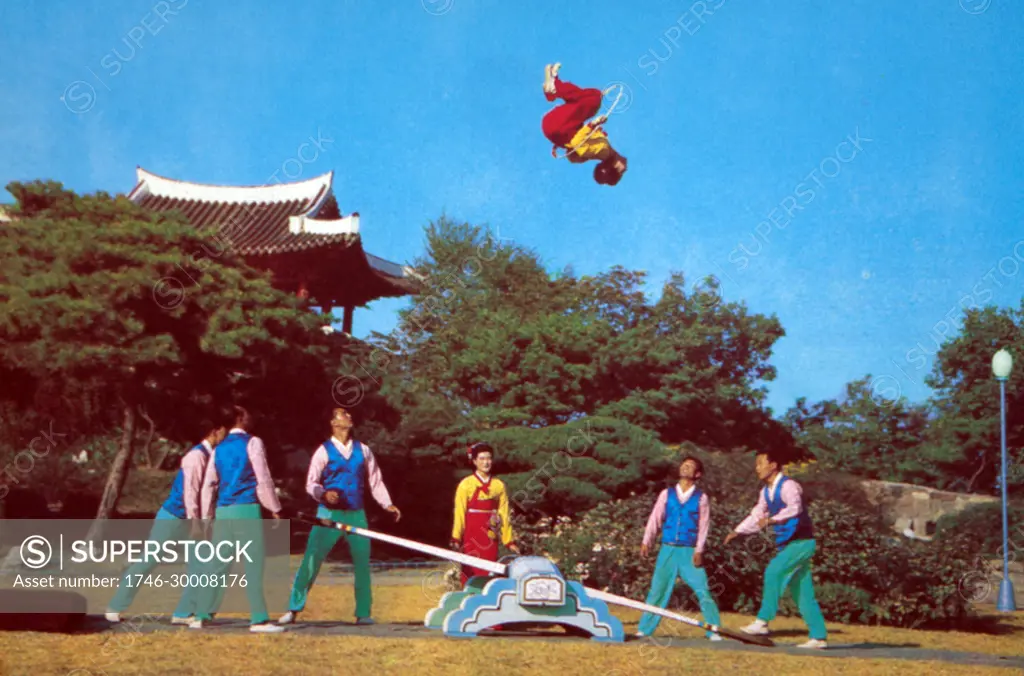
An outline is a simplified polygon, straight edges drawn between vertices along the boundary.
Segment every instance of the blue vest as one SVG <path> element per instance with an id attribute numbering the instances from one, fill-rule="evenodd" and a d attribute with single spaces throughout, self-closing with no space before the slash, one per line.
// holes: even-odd
<path id="1" fill-rule="evenodd" d="M 776 547 L 780 550 L 792 540 L 806 540 L 814 538 L 812 523 L 804 505 L 799 514 L 781 523 L 773 524 L 776 537 Z M 778 483 L 774 495 L 771 495 L 768 485 L 764 487 L 763 494 L 767 503 L 770 516 L 774 516 L 786 508 L 781 498 L 781 491 L 784 484 L 792 479 L 783 476 Z"/>
<path id="2" fill-rule="evenodd" d="M 219 480 L 217 507 L 239 505 L 258 504 L 256 475 L 248 456 L 247 447 L 252 435 L 245 433 L 231 433 L 215 448 L 214 461 Z"/>
<path id="3" fill-rule="evenodd" d="M 360 443 L 354 439 L 352 445 L 352 452 L 347 461 L 331 439 L 323 443 L 328 455 L 328 461 L 321 475 L 321 483 L 325 490 L 334 490 L 339 492 L 340 500 L 338 505 L 328 506 L 332 509 L 351 510 L 362 510 L 364 505 L 363 499 L 365 470 L 365 458 Z"/>
<path id="4" fill-rule="evenodd" d="M 180 519 L 185 519 L 187 514 L 184 502 L 184 470 L 180 468 L 172 485 L 171 491 L 169 496 L 163 505 L 163 509 Z M 201 443 L 191 448 L 189 453 L 196 450 L 200 451 L 208 458 L 208 453 L 204 445 Z"/>
<path id="5" fill-rule="evenodd" d="M 680 502 L 677 489 L 674 485 L 668 492 L 665 520 L 663 528 L 662 544 L 684 547 L 695 547 L 698 539 L 699 521 L 699 505 L 703 493 L 699 488 L 695 488 L 685 503 Z"/>

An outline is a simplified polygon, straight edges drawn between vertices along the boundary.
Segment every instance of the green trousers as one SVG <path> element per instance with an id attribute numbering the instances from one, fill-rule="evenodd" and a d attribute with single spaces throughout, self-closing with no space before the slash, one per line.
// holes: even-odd
<path id="1" fill-rule="evenodd" d="M 121 578 L 117 592 L 107 607 L 112 611 L 124 612 L 132 603 L 141 586 L 133 576 L 149 574 L 158 564 L 155 560 L 135 563 L 128 568 Z M 190 521 L 181 519 L 161 508 L 158 512 L 147 540 L 161 543 L 186 539 L 190 539 L 189 527 Z M 185 618 L 194 614 L 198 588 L 186 586 L 176 609 L 173 613 L 175 617 Z M 201 573 L 201 565 L 191 555 L 191 551 L 186 575 Z"/>
<path id="2" fill-rule="evenodd" d="M 697 595 L 704 621 L 715 626 L 720 624 L 719 610 L 709 590 L 707 576 L 704 569 L 695 567 L 692 561 L 695 548 L 669 545 L 661 545 L 650 589 L 646 602 L 664 609 L 670 600 L 677 578 L 681 578 Z M 644 613 L 637 629 L 642 633 L 649 636 L 653 634 L 661 622 L 661 616 L 650 613 Z M 712 631 L 705 634 L 710 638 Z"/>
<path id="3" fill-rule="evenodd" d="M 825 622 L 815 595 L 812 577 L 811 560 L 816 550 L 816 540 L 811 539 L 791 541 L 770 561 L 765 573 L 762 603 L 757 618 L 767 623 L 776 617 L 779 602 L 786 589 L 790 590 L 802 617 L 809 627 L 809 637 L 813 639 L 826 640 L 827 634 Z"/>
<path id="4" fill-rule="evenodd" d="M 345 538 L 354 564 L 356 617 L 361 618 L 371 617 L 372 596 L 370 570 L 370 540 L 362 536 L 346 534 L 339 530 L 315 525 L 310 533 L 305 554 L 295 577 L 290 599 L 290 611 L 297 612 L 304 610 L 309 592 L 317 577 L 323 562 L 340 538 Z M 317 517 L 356 527 L 367 528 L 367 522 L 364 510 L 333 510 L 321 505 L 317 512 Z"/>
<path id="5" fill-rule="evenodd" d="M 244 561 L 245 589 L 250 608 L 251 624 L 261 624 L 269 621 L 263 585 L 265 552 L 263 524 L 259 504 L 247 504 L 216 508 L 212 540 L 214 548 L 222 541 L 252 542 L 246 551 L 251 561 Z M 218 584 L 209 586 L 201 590 L 197 604 L 195 618 L 208 621 L 216 609 L 220 607 L 226 587 Z M 229 573 L 233 562 L 222 562 L 215 557 L 205 565 L 204 573 L 223 575 Z"/>

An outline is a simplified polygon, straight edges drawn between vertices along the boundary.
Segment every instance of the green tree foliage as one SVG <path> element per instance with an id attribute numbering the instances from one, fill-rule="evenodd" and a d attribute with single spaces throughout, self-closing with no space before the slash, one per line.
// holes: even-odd
<path id="1" fill-rule="evenodd" d="M 675 454 L 667 450 L 652 433 L 625 421 L 599 417 L 587 417 L 567 423 L 538 429 L 512 427 L 484 432 L 476 437 L 489 442 L 498 450 L 512 507 L 518 512 L 538 516 L 553 516 L 583 512 L 609 500 L 648 490 L 656 483 L 660 484 L 676 465 Z"/>
<path id="2" fill-rule="evenodd" d="M 893 481 L 933 483 L 941 477 L 943 468 L 950 459 L 944 449 L 925 443 L 930 423 L 928 407 L 911 404 L 902 398 L 894 401 L 875 395 L 871 375 L 847 384 L 845 396 L 809 405 L 803 397 L 785 414 L 784 421 L 792 430 L 797 443 L 822 464 L 830 468 L 868 478 Z"/>
<path id="3" fill-rule="evenodd" d="M 468 440 L 492 440 L 498 450 L 497 471 L 509 485 L 515 508 L 536 515 L 578 511 L 646 487 L 664 474 L 662 442 L 690 441 L 722 449 L 768 444 L 792 450 L 792 438 L 764 407 L 764 384 L 776 375 L 768 362 L 774 342 L 784 334 L 777 318 L 749 313 L 742 304 L 722 302 L 712 279 L 690 288 L 681 274 L 673 275 L 654 302 L 648 298 L 644 274 L 615 267 L 599 275 L 578 277 L 569 269 L 552 275 L 534 251 L 501 240 L 487 229 L 442 218 L 426 227 L 426 253 L 414 264 L 427 289 L 402 311 L 396 331 L 374 339 L 377 352 L 346 373 L 365 382 L 379 382 L 392 409 L 401 411 L 401 422 L 389 437 L 390 447 L 411 465 L 405 470 L 430 479 L 404 488 L 402 498 L 417 506 L 417 513 L 440 523 L 425 529 L 440 539 L 452 521 L 450 497 L 458 480 L 467 473 L 464 450 Z M 595 446 L 578 457 L 564 453 L 566 441 L 588 424 L 595 429 Z"/>
<path id="4" fill-rule="evenodd" d="M 415 447 L 430 447 L 439 455 L 453 451 L 445 440 L 483 430 L 513 426 L 536 427 L 565 424 L 582 416 L 614 417 L 654 431 L 665 443 L 688 440 L 719 448 L 733 448 L 750 442 L 792 445 L 785 432 L 763 408 L 764 384 L 776 375 L 768 362 L 774 342 L 784 334 L 777 318 L 748 313 L 742 304 L 721 302 L 712 280 L 698 290 L 688 290 L 683 275 L 673 274 L 656 302 L 649 302 L 643 288 L 645 274 L 617 268 L 592 277 L 576 277 L 568 270 L 559 275 L 549 275 L 536 254 L 520 246 L 503 246 L 484 229 L 443 219 L 427 227 L 427 251 L 416 270 L 430 281 L 429 289 L 401 313 L 399 328 L 378 343 L 395 356 L 386 389 L 406 415 L 401 433 Z"/>
<path id="5" fill-rule="evenodd" d="M 232 400 L 251 406 L 268 437 L 308 434 L 309 416 L 300 415 L 330 400 L 331 380 L 323 365 L 327 353 L 320 318 L 300 308 L 295 298 L 273 288 L 267 275 L 247 266 L 230 252 L 227 242 L 210 231 L 199 231 L 179 217 L 146 211 L 122 197 L 113 198 L 104 193 L 80 197 L 56 183 L 10 184 L 8 188 L 17 201 L 13 222 L 4 224 L 0 247 L 0 373 L 6 407 L 33 411 L 37 420 L 20 420 L 23 426 L 53 419 L 62 433 L 85 435 L 121 424 L 124 434 L 122 449 L 114 463 L 104 507 L 113 510 L 131 455 L 131 434 L 137 409 L 144 406 L 164 431 L 195 443 L 200 409 L 211 402 Z M 26 431 L 7 428 L 8 442 L 13 438 Z"/>
<path id="6" fill-rule="evenodd" d="M 926 404 L 911 404 L 902 398 L 892 401 L 874 395 L 871 376 L 849 383 L 844 397 L 810 404 L 802 397 L 784 416 L 784 422 L 803 451 L 812 455 L 825 466 L 857 474 L 862 477 L 923 484 L 960 492 L 997 492 L 1000 472 L 1000 412 L 999 385 L 992 375 L 992 357 L 1002 347 L 1016 357 L 1024 353 L 1024 313 L 1020 310 L 989 308 L 967 310 L 960 332 L 936 347 L 933 369 L 926 382 L 936 393 Z M 1008 468 L 1008 487 L 1012 492 L 1024 486 L 1024 416 L 1024 392 L 1018 366 L 1006 385 Z"/>
<path id="7" fill-rule="evenodd" d="M 1000 388 L 992 373 L 992 358 L 999 349 L 1006 348 L 1016 361 L 1014 371 L 1006 384 L 1007 444 L 1012 464 L 1017 465 L 1023 460 L 1024 436 L 1024 380 L 1020 377 L 1024 354 L 1024 310 L 988 308 L 968 310 L 960 333 L 939 347 L 932 372 L 925 382 L 935 390 L 934 403 L 941 415 L 933 431 L 934 443 L 946 449 L 953 458 L 948 473 L 951 487 L 964 491 L 995 491 L 1000 473 Z M 1010 474 L 1007 486 L 1018 489 L 1024 485 L 1024 476 L 1017 471 Z"/>

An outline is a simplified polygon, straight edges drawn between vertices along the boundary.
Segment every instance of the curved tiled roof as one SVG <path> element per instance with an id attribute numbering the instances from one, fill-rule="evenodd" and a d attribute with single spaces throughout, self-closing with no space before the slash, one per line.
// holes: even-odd
<path id="1" fill-rule="evenodd" d="M 182 200 L 211 201 L 230 203 L 251 203 L 313 200 L 330 192 L 332 185 L 333 171 L 328 173 L 302 181 L 254 186 L 225 186 L 181 181 L 160 176 L 137 167 L 137 186 L 129 196 L 130 199 L 138 192 L 143 192 L 156 196 Z"/>
<path id="2" fill-rule="evenodd" d="M 359 238 L 358 213 L 343 218 L 338 211 L 332 191 L 333 172 L 296 183 L 256 186 L 221 186 L 180 181 L 159 176 L 137 167 L 138 183 L 127 197 L 144 208 L 160 211 L 178 210 L 196 227 L 216 226 L 241 255 L 268 255 L 299 251 L 328 246 L 348 247 Z M 315 218 L 322 210 L 326 219 Z"/>
<path id="3" fill-rule="evenodd" d="M 423 280 L 410 268 L 390 262 L 365 252 L 361 244 L 359 215 L 356 211 L 346 216 L 341 213 L 332 189 L 333 172 L 295 183 L 257 186 L 223 186 L 185 182 L 159 176 L 137 167 L 138 182 L 127 197 L 144 208 L 159 211 L 178 210 L 191 223 L 200 227 L 215 226 L 239 254 L 246 256 L 267 256 L 321 249 L 324 255 L 319 258 L 346 270 L 345 293 L 356 306 L 381 297 L 397 297 L 420 292 Z"/>

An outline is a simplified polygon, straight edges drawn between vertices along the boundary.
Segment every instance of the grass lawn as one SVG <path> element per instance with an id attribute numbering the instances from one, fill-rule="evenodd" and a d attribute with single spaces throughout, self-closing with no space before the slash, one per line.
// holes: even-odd
<path id="1" fill-rule="evenodd" d="M 531 640 L 489 637 L 475 640 L 322 636 L 287 634 L 273 636 L 217 634 L 216 630 L 200 633 L 181 630 L 151 634 L 124 631 L 75 635 L 0 631 L 0 674 L 59 674 L 70 676 L 113 674 L 422 674 L 426 675 L 532 673 L 636 676 L 663 673 L 713 674 L 724 670 L 734 675 L 751 673 L 823 675 L 854 674 L 1010 674 L 1012 669 L 901 660 L 833 659 L 710 649 L 665 647 L 648 642 L 635 642 L 624 645 L 602 645 L 573 640 Z M 988 624 L 977 632 L 939 632 L 830 624 L 830 640 L 835 644 L 870 643 L 1002 655 L 1024 655 L 1024 613 Z M 420 623 L 442 593 L 409 574 L 379 574 L 374 590 L 374 615 L 379 623 Z M 304 619 L 352 621 L 354 609 L 351 584 L 324 584 L 314 587 Z M 803 641 L 805 628 L 798 618 L 780 618 L 773 623 L 777 644 L 793 644 Z M 666 620 L 659 629 L 659 636 L 698 637 L 699 630 Z M 635 631 L 639 613 L 624 609 L 615 609 L 628 632 Z M 739 627 L 751 618 L 727 613 L 721 618 L 726 626 Z"/>

